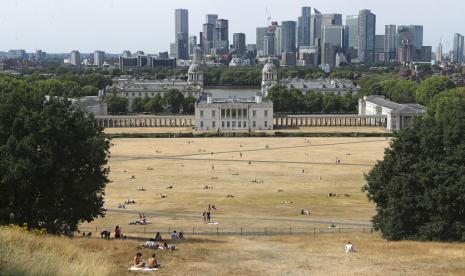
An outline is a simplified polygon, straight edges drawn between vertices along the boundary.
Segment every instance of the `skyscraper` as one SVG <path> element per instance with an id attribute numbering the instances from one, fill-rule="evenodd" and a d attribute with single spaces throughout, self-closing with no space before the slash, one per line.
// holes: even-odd
<path id="1" fill-rule="evenodd" d="M 73 50 L 70 54 L 70 64 L 77 67 L 80 67 L 81 63 L 80 52 L 76 50 Z"/>
<path id="2" fill-rule="evenodd" d="M 391 62 L 391 61 L 396 59 L 397 45 L 398 45 L 397 38 L 397 29 L 396 25 L 386 25 L 385 28 L 384 45 L 385 61 L 387 62 Z"/>
<path id="3" fill-rule="evenodd" d="M 302 14 L 303 15 L 298 18 L 298 46 L 310 46 L 310 31 L 311 11 L 311 7 L 302 7 Z"/>
<path id="4" fill-rule="evenodd" d="M 323 17 L 322 13 L 315 9 L 314 10 L 314 14 L 311 15 L 310 26 L 310 42 L 311 46 L 317 45 L 321 42 L 317 42 L 317 41 L 321 41 L 322 35 L 321 36 L 322 26 Z"/>
<path id="5" fill-rule="evenodd" d="M 213 48 L 214 36 L 214 29 L 215 25 L 210 23 L 206 23 L 204 24 L 203 25 L 203 49 L 205 54 L 211 54 L 211 49 Z"/>
<path id="6" fill-rule="evenodd" d="M 264 38 L 268 32 L 268 27 L 257 27 L 256 30 L 256 46 L 258 54 L 259 55 L 263 55 L 264 45 Z"/>
<path id="7" fill-rule="evenodd" d="M 229 24 L 228 20 L 222 19 L 218 19 L 216 22 L 214 32 L 215 39 L 214 46 L 217 49 L 221 49 L 225 50 L 229 49 Z"/>
<path id="8" fill-rule="evenodd" d="M 97 51 L 94 52 L 94 65 L 100 67 L 102 67 L 104 65 L 105 53 L 105 52 L 97 50 Z"/>
<path id="9" fill-rule="evenodd" d="M 189 45 L 188 41 L 189 37 L 188 16 L 188 10 L 184 9 L 175 9 L 175 33 L 176 55 L 177 59 L 184 60 L 189 59 Z"/>
<path id="10" fill-rule="evenodd" d="M 322 24 L 323 26 L 334 25 L 338 26 L 342 25 L 342 15 L 340 14 L 324 14 L 322 20 Z"/>
<path id="11" fill-rule="evenodd" d="M 458 33 L 455 33 L 454 36 L 453 49 L 453 53 L 452 62 L 456 63 L 457 64 L 462 64 L 464 60 L 463 61 L 464 51 L 464 36 Z"/>
<path id="12" fill-rule="evenodd" d="M 294 21 L 283 21 L 281 25 L 282 29 L 282 52 L 285 53 L 290 52 L 295 53 L 296 51 L 296 22 Z"/>
<path id="13" fill-rule="evenodd" d="M 234 33 L 233 36 L 233 47 L 238 51 L 236 52 L 240 55 L 244 55 L 246 51 L 246 37 L 244 33 Z"/>
<path id="14" fill-rule="evenodd" d="M 368 64 L 373 64 L 375 59 L 374 60 L 375 52 L 375 40 L 376 20 L 376 16 L 369 10 L 361 10 L 359 13 L 359 41 L 358 56 L 361 63 Z"/>
<path id="15" fill-rule="evenodd" d="M 273 32 L 269 32 L 265 35 L 264 40 L 264 48 L 263 55 L 266 56 L 271 57 L 269 56 L 274 56 L 276 55 L 275 48 L 275 33 Z"/>
<path id="16" fill-rule="evenodd" d="M 399 43 L 403 42 L 413 46 L 413 48 L 417 50 L 422 48 L 423 44 L 423 26 L 419 25 L 412 25 L 404 26 L 406 25 L 402 25 L 398 26 L 397 31 Z"/>
<path id="17" fill-rule="evenodd" d="M 436 61 L 438 62 L 442 62 L 443 60 L 443 48 L 442 43 L 439 43 L 439 44 L 436 50 Z"/>
<path id="18" fill-rule="evenodd" d="M 204 23 L 211 24 L 216 24 L 216 22 L 218 19 L 218 15 L 214 14 L 207 14 L 206 17 L 206 22 Z"/>
<path id="19" fill-rule="evenodd" d="M 347 48 L 358 48 L 358 42 L 359 44 L 358 37 L 358 15 L 348 15 L 346 18 L 346 28 L 348 39 L 348 43 Z"/>
<path id="20" fill-rule="evenodd" d="M 190 55 L 194 55 L 195 51 L 197 47 L 197 36 L 189 36 L 189 53 Z"/>

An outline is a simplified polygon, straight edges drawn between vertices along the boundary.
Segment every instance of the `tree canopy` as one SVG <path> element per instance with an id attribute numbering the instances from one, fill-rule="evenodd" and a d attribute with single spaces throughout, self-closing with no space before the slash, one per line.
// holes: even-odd
<path id="1" fill-rule="evenodd" d="M 411 129 L 405 129 L 396 133 L 389 149 L 385 151 L 384 160 L 378 162 L 366 177 L 367 183 L 364 187 L 369 199 L 375 203 L 377 212 L 373 219 L 374 228 L 381 231 L 384 237 L 391 240 L 411 239 L 420 240 L 465 241 L 465 166 L 465 100 L 465 88 L 446 91 L 440 93 L 431 100 L 427 115 L 416 123 Z"/>
<path id="2" fill-rule="evenodd" d="M 102 129 L 97 126 L 95 119 L 79 110 L 71 111 L 70 102 L 60 98 L 51 97 L 47 99 L 45 95 L 23 81 L 14 82 L 24 82 L 21 86 L 8 90 L 0 90 L 0 224 L 13 224 L 26 226 L 30 229 L 45 229 L 50 233 L 68 233 L 77 229 L 78 223 L 85 221 L 91 222 L 96 217 L 104 215 L 103 202 L 108 176 L 107 162 L 110 144 L 104 137 Z"/>
<path id="3" fill-rule="evenodd" d="M 432 98 L 436 95 L 443 91 L 450 89 L 455 88 L 455 85 L 453 81 L 446 77 L 440 76 L 434 76 L 427 79 L 422 82 L 417 89 L 416 94 L 416 101 L 423 105 L 428 105 Z"/>

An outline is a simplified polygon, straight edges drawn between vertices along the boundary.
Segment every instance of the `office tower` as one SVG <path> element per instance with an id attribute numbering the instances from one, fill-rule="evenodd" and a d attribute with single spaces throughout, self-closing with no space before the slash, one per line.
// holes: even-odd
<path id="1" fill-rule="evenodd" d="M 443 48 L 442 43 L 439 43 L 438 47 L 436 49 L 436 61 L 438 62 L 442 62 L 443 60 Z"/>
<path id="2" fill-rule="evenodd" d="M 332 67 L 335 65 L 335 50 L 334 46 L 328 43 L 324 43 L 323 45 L 322 43 L 322 49 L 321 64 L 326 65 L 328 65 Z"/>
<path id="3" fill-rule="evenodd" d="M 411 63 L 413 60 L 414 49 L 413 45 L 409 43 L 406 41 L 401 41 L 399 46 L 397 50 L 397 61 L 402 64 Z"/>
<path id="4" fill-rule="evenodd" d="M 206 15 L 206 19 L 205 23 L 210 24 L 211 24 L 215 25 L 217 20 L 218 20 L 218 15 L 214 14 L 208 14 Z"/>
<path id="5" fill-rule="evenodd" d="M 176 55 L 177 59 L 184 60 L 189 59 L 189 44 L 188 39 L 189 41 L 188 14 L 188 10 L 184 9 L 175 9 L 175 33 Z"/>
<path id="6" fill-rule="evenodd" d="M 276 55 L 275 48 L 275 33 L 273 32 L 269 32 L 265 35 L 264 40 L 264 46 L 263 55 L 266 56 L 271 57 L 269 56 L 274 56 Z"/>
<path id="7" fill-rule="evenodd" d="M 282 54 L 283 49 L 282 38 L 282 27 L 278 25 L 275 29 L 275 52 L 276 56 L 281 56 Z M 300 46 L 303 47 L 305 46 Z"/>
<path id="8" fill-rule="evenodd" d="M 199 33 L 198 46 L 203 50 L 204 47 L 203 46 L 204 39 L 203 32 L 201 32 Z"/>
<path id="9" fill-rule="evenodd" d="M 375 48 L 375 40 L 376 20 L 376 16 L 369 10 L 361 10 L 359 13 L 359 40 L 358 57 L 361 63 L 368 64 L 374 64 Z"/>
<path id="10" fill-rule="evenodd" d="M 423 26 L 419 25 L 410 25 L 406 26 L 404 25 L 400 25 L 397 29 L 398 39 L 399 43 L 403 41 L 405 43 L 412 45 L 414 49 L 421 49 L 423 45 Z"/>
<path id="11" fill-rule="evenodd" d="M 204 24 L 203 25 L 203 49 L 205 54 L 211 54 L 211 49 L 213 48 L 214 36 L 214 29 L 215 25 L 214 24 L 206 23 Z"/>
<path id="12" fill-rule="evenodd" d="M 464 51 L 464 36 L 458 33 L 455 33 L 454 35 L 453 48 L 453 53 L 452 62 L 456 63 L 457 64 L 462 64 L 464 60 L 463 61 Z"/>
<path id="13" fill-rule="evenodd" d="M 342 15 L 340 14 L 324 14 L 322 18 L 322 27 L 324 26 L 331 25 L 335 25 L 339 26 L 342 25 Z"/>
<path id="14" fill-rule="evenodd" d="M 321 41 L 322 35 L 321 36 L 322 27 L 323 17 L 322 13 L 315 9 L 314 8 L 314 12 L 311 16 L 310 25 L 310 42 L 311 46 L 318 45 L 319 45 L 319 41 Z"/>
<path id="15" fill-rule="evenodd" d="M 105 53 L 105 52 L 97 50 L 97 51 L 94 52 L 94 57 L 93 64 L 98 67 L 102 67 L 104 65 Z"/>
<path id="16" fill-rule="evenodd" d="M 226 50 L 229 49 L 229 26 L 228 28 L 229 23 L 228 20 L 222 19 L 217 19 L 216 22 L 214 32 L 214 48 Z"/>
<path id="17" fill-rule="evenodd" d="M 384 49 L 385 35 L 376 35 L 375 38 L 375 63 L 384 63 L 385 61 L 385 53 Z"/>
<path id="18" fill-rule="evenodd" d="M 70 64 L 77 67 L 80 67 L 81 63 L 81 60 L 79 51 L 75 50 L 73 50 L 70 55 Z"/>
<path id="19" fill-rule="evenodd" d="M 296 53 L 288 52 L 287 52 L 282 55 L 282 65 L 285 66 L 296 66 Z"/>
<path id="20" fill-rule="evenodd" d="M 246 37 L 244 33 L 234 33 L 233 36 L 233 47 L 238 51 L 236 52 L 240 55 L 244 55 L 246 51 Z"/>
<path id="21" fill-rule="evenodd" d="M 189 36 L 189 53 L 190 55 L 194 55 L 195 51 L 197 48 L 197 36 Z"/>
<path id="22" fill-rule="evenodd" d="M 397 38 L 397 29 L 396 25 L 386 25 L 385 28 L 384 44 L 385 62 L 390 62 L 396 59 L 397 45 L 398 45 Z"/>
<path id="23" fill-rule="evenodd" d="M 39 49 L 37 51 L 36 49 L 35 56 L 35 60 L 39 62 L 43 61 L 44 59 L 45 61 L 46 56 L 46 52 L 43 51 Z"/>
<path id="24" fill-rule="evenodd" d="M 296 53 L 296 22 L 294 21 L 283 21 L 281 25 L 282 31 L 282 51 L 283 53 L 287 53 L 291 52 L 292 53 Z"/>
<path id="25" fill-rule="evenodd" d="M 323 36 L 322 43 L 325 44 L 329 44 L 337 48 L 338 49 L 343 49 L 344 33 L 343 29 L 344 30 L 343 26 L 336 26 L 327 25 L 323 26 Z"/>
<path id="26" fill-rule="evenodd" d="M 26 51 L 22 49 L 12 49 L 14 50 L 9 50 L 7 56 L 11 59 L 26 59 L 27 57 Z"/>
<path id="27" fill-rule="evenodd" d="M 310 30 L 311 12 L 311 8 L 309 7 L 302 7 L 302 14 L 303 15 L 298 18 L 298 31 L 297 29 L 298 35 L 298 45 L 299 47 L 304 46 L 310 46 Z"/>
<path id="28" fill-rule="evenodd" d="M 348 40 L 347 48 L 358 48 L 358 42 L 359 44 L 358 37 L 358 15 L 348 15 L 346 18 L 346 28 Z"/>
<path id="29" fill-rule="evenodd" d="M 264 38 L 268 32 L 268 27 L 257 27 L 256 30 L 256 46 L 258 55 L 261 56 L 263 55 L 264 45 Z"/>

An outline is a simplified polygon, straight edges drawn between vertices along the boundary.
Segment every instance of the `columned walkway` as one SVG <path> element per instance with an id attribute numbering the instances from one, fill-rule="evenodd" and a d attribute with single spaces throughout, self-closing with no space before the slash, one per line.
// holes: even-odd
<path id="1" fill-rule="evenodd" d="M 119 128 L 142 127 L 191 127 L 195 125 L 195 121 L 194 116 L 95 116 L 96 120 L 98 121 L 98 125 L 105 128 Z"/>

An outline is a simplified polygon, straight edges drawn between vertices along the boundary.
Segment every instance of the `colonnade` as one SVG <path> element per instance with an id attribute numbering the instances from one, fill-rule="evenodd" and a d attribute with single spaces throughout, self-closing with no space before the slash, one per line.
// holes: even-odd
<path id="1" fill-rule="evenodd" d="M 195 121 L 194 116 L 97 116 L 96 119 L 99 126 L 106 128 L 120 128 L 143 127 L 191 127 L 195 125 Z"/>
<path id="2" fill-rule="evenodd" d="M 387 120 L 385 116 L 379 116 L 350 115 L 281 115 L 276 115 L 273 120 L 274 127 L 289 127 L 322 126 L 386 126 Z"/>

